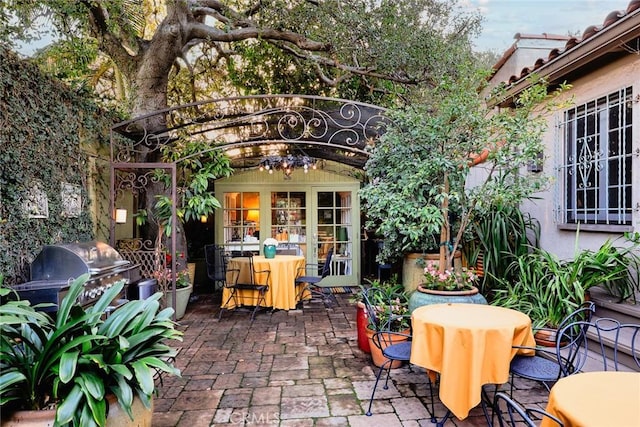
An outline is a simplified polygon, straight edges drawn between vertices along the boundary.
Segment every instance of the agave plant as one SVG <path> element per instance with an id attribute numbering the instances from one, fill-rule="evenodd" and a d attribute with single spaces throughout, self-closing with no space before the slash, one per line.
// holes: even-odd
<path id="1" fill-rule="evenodd" d="M 37 409 L 56 408 L 56 425 L 105 426 L 107 412 L 106 395 L 114 394 L 120 405 L 133 419 L 131 407 L 135 395 L 150 409 L 155 375 L 158 370 L 179 376 L 179 371 L 168 362 L 176 353 L 165 341 L 181 339 L 181 333 L 175 329 L 171 318 L 173 311 L 170 307 L 160 311 L 160 292 L 147 299 L 127 302 L 104 319 L 104 313 L 125 285 L 121 281 L 108 289 L 95 305 L 85 309 L 76 303 L 89 274 L 75 279 L 61 303 L 55 319 L 31 306 L 28 301 L 7 301 L 11 290 L 1 288 L 3 303 L 0 307 L 0 403 L 3 412 L 22 409 Z"/>

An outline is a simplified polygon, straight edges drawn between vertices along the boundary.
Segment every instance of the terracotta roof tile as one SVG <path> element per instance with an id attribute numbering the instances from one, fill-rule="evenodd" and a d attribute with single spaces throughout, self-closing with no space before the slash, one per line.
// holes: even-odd
<path id="1" fill-rule="evenodd" d="M 564 48 L 555 48 L 550 51 L 547 58 L 538 58 L 533 67 L 524 67 L 521 71 L 520 76 L 512 75 L 506 83 L 510 85 L 525 77 L 531 72 L 556 59 L 570 50 L 592 37 L 599 32 L 608 27 L 629 14 L 640 8 L 640 0 L 631 0 L 625 10 L 615 10 L 610 12 L 604 20 L 602 25 L 591 25 L 585 28 L 581 38 L 561 36 L 544 33 L 540 35 L 516 33 L 516 38 L 522 37 L 523 38 L 567 40 Z M 492 68 L 496 71 L 505 63 L 506 59 L 507 51 L 502 59 Z M 510 56 L 513 52 L 515 48 L 515 43 L 508 51 Z"/>

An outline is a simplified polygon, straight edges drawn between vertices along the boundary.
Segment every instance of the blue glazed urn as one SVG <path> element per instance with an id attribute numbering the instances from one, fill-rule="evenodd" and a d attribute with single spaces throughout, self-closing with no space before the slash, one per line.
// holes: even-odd
<path id="1" fill-rule="evenodd" d="M 427 289 L 420 286 L 410 295 L 408 306 L 410 314 L 417 308 L 425 305 L 449 303 L 460 303 L 487 304 L 487 301 L 483 295 L 479 293 L 478 288 L 474 287 L 470 290 L 454 291 L 443 291 Z"/>

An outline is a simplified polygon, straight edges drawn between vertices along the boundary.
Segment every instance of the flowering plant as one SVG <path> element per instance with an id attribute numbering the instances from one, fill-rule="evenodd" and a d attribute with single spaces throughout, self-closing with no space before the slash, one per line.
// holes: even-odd
<path id="1" fill-rule="evenodd" d="M 408 300 L 407 295 L 404 291 L 404 286 L 397 283 L 397 279 L 394 275 L 389 281 L 381 283 L 378 279 L 373 281 L 370 288 L 362 291 L 367 309 L 366 315 L 370 329 L 377 331 L 384 330 L 399 332 L 403 332 L 410 327 L 410 319 L 408 309 Z"/>
<path id="2" fill-rule="evenodd" d="M 429 262 L 424 269 L 423 282 L 421 285 L 423 288 L 435 290 L 467 290 L 472 288 L 478 277 L 475 272 L 464 267 L 459 269 L 451 270 L 439 271 L 437 264 Z"/>
<path id="3" fill-rule="evenodd" d="M 277 246 L 279 242 L 278 241 L 277 239 L 273 238 L 267 238 L 263 243 L 264 246 Z"/>
<path id="4" fill-rule="evenodd" d="M 163 270 L 155 270 L 152 274 L 153 278 L 154 278 L 158 281 L 160 285 L 165 285 L 169 289 L 172 281 L 172 271 L 168 267 Z M 189 274 L 187 270 L 180 270 L 176 275 L 176 289 L 184 288 L 188 287 L 191 283 Z"/>

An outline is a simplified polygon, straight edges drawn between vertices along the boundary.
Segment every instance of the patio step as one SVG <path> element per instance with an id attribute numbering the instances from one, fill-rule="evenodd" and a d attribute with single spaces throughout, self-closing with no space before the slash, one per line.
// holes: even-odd
<path id="1" fill-rule="evenodd" d="M 627 323 L 640 324 L 640 304 L 631 301 L 619 302 L 613 297 L 609 296 L 603 289 L 597 288 L 590 289 L 591 299 L 596 305 L 596 310 L 593 320 L 606 317 L 615 319 L 622 323 Z M 630 331 L 623 331 L 619 340 L 618 361 L 632 370 L 640 371 L 640 367 L 637 366 L 631 354 L 631 341 L 632 337 Z M 605 333 L 603 340 L 606 346 L 605 351 L 609 359 L 613 359 L 613 333 L 610 339 Z M 597 335 L 592 331 L 587 334 L 591 339 L 589 342 L 589 349 L 597 349 L 597 343 L 593 340 Z M 600 367 L 592 364 L 593 369 L 586 368 L 588 370 L 602 370 L 602 365 L 600 361 Z M 640 351 L 640 344 L 636 343 L 636 351 Z"/>

